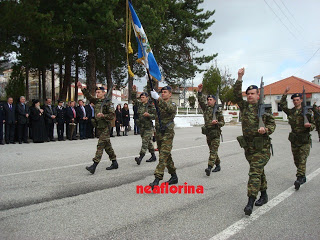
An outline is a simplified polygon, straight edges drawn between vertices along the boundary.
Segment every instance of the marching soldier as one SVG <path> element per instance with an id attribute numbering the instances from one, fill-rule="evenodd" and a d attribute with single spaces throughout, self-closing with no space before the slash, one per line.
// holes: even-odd
<path id="1" fill-rule="evenodd" d="M 218 110 L 214 113 L 215 104 L 217 104 L 215 95 L 207 95 L 207 104 L 205 104 L 205 100 L 202 94 L 203 85 L 199 83 L 198 88 L 198 100 L 204 116 L 205 125 L 202 129 L 202 133 L 206 135 L 207 141 L 208 147 L 209 145 L 210 153 L 208 163 L 208 168 L 205 169 L 206 175 L 210 176 L 212 167 L 215 165 L 217 166 L 211 172 L 217 172 L 221 170 L 220 164 L 220 160 L 218 154 L 218 149 L 220 144 L 221 128 L 225 124 L 223 115 L 221 110 Z"/>
<path id="2" fill-rule="evenodd" d="M 314 114 L 314 118 L 316 129 L 317 133 L 318 131 L 319 143 L 320 141 L 320 106 L 318 106 L 317 107 L 316 102 L 314 102 L 313 109 Z"/>
<path id="3" fill-rule="evenodd" d="M 171 154 L 172 147 L 174 135 L 174 120 L 176 113 L 176 105 L 172 102 L 171 98 L 172 94 L 172 90 L 170 86 L 166 86 L 161 89 L 161 98 L 155 90 L 151 91 L 151 97 L 157 101 L 158 105 L 158 109 L 160 113 L 160 117 L 162 125 L 162 129 L 160 127 L 158 115 L 156 115 L 156 138 L 159 151 L 159 162 L 154 172 L 155 178 L 153 182 L 149 184 L 153 189 L 163 178 L 164 173 L 164 169 L 167 168 L 169 173 L 171 177 L 168 182 L 169 185 L 178 183 L 178 178 L 176 173 L 176 169 L 173 162 Z"/>
<path id="4" fill-rule="evenodd" d="M 112 147 L 110 139 L 110 121 L 114 119 L 115 115 L 114 108 L 111 101 L 107 102 L 103 107 L 101 113 L 101 106 L 104 101 L 104 88 L 99 86 L 96 90 L 96 94 L 97 98 L 92 97 L 88 90 L 82 86 L 82 84 L 78 81 L 78 86 L 82 91 L 86 98 L 92 103 L 94 103 L 94 107 L 95 119 L 94 118 L 96 128 L 99 133 L 99 138 L 97 146 L 97 150 L 94 158 L 93 159 L 93 165 L 85 168 L 91 173 L 94 174 L 97 166 L 102 158 L 103 150 L 105 150 L 109 157 L 112 162 L 111 166 L 106 168 L 106 170 L 118 169 L 118 164 L 116 158 L 116 156 Z"/>
<path id="5" fill-rule="evenodd" d="M 306 116 L 309 122 L 304 124 L 304 118 L 302 110 L 302 94 L 298 93 L 292 95 L 291 98 L 293 101 L 294 107 L 288 110 L 287 101 L 287 94 L 290 89 L 291 88 L 287 87 L 280 101 L 280 105 L 283 111 L 287 114 L 288 120 L 292 130 L 289 135 L 289 140 L 291 143 L 291 148 L 295 164 L 297 168 L 297 173 L 296 175 L 297 179 L 294 183 L 295 189 L 298 190 L 301 184 L 306 182 L 305 172 L 306 174 L 306 164 L 307 158 L 310 152 L 311 140 L 311 136 L 310 131 L 312 131 L 315 127 L 313 119 L 310 112 Z"/>
<path id="6" fill-rule="evenodd" d="M 243 136 L 236 137 L 242 148 L 244 148 L 246 158 L 250 166 L 248 183 L 247 188 L 248 203 L 244 209 L 245 215 L 251 215 L 253 209 L 253 205 L 260 206 L 268 202 L 266 177 L 264 173 L 264 167 L 270 159 L 271 153 L 270 154 L 271 140 L 269 135 L 273 133 L 276 127 L 275 121 L 271 112 L 263 115 L 262 119 L 265 127 L 259 127 L 258 109 L 259 91 L 257 86 L 253 85 L 249 86 L 246 91 L 247 101 L 242 99 L 242 79 L 245 70 L 243 68 L 238 70 L 238 79 L 234 86 L 234 95 L 237 103 L 240 108 L 242 119 L 242 128 Z M 260 199 L 255 202 L 255 200 L 260 190 L 261 194 Z"/>
<path id="7" fill-rule="evenodd" d="M 134 84 L 131 98 L 133 102 L 133 103 L 137 108 L 138 119 L 136 119 L 137 122 L 140 129 L 140 133 L 142 141 L 142 146 L 140 152 L 140 156 L 135 158 L 135 160 L 139 166 L 141 162 L 146 153 L 148 149 L 151 154 L 151 158 L 145 161 L 147 162 L 151 162 L 156 161 L 156 158 L 154 148 L 152 142 L 153 129 L 153 125 L 152 120 L 154 120 L 156 115 L 156 111 L 154 106 L 151 104 L 149 104 L 149 97 L 148 93 L 144 92 L 143 91 L 140 95 L 140 101 L 137 100 L 136 95 L 136 87 Z"/>

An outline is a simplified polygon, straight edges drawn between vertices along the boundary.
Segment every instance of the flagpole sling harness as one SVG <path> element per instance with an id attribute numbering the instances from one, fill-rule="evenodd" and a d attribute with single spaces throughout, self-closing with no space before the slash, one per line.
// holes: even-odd
<path id="1" fill-rule="evenodd" d="M 148 49 L 147 49 L 151 54 L 151 49 L 148 42 L 146 35 L 142 36 L 140 35 L 140 31 L 137 30 L 136 27 L 135 23 L 132 17 L 132 14 L 134 14 L 136 20 L 140 21 L 139 20 L 132 6 L 132 1 L 127 0 L 126 3 L 126 47 L 127 55 L 128 73 L 130 77 L 134 77 L 134 74 L 131 69 L 129 61 L 129 54 L 133 54 L 133 50 L 131 46 L 131 24 L 132 24 L 138 44 L 138 48 L 140 47 L 142 55 L 141 57 L 136 60 L 139 63 L 145 66 L 147 73 L 151 89 L 153 89 L 153 85 L 149 68 L 149 64 L 145 63 L 148 62 L 148 57 L 144 54 L 146 54 L 145 48 L 142 42 L 143 40 Z M 163 126 L 161 120 L 160 113 L 157 100 L 153 99 L 157 114 L 160 128 L 160 132 L 163 133 L 168 126 Z M 161 81 L 161 73 L 160 72 L 158 68 L 159 74 L 160 76 L 158 76 L 159 79 L 153 76 L 152 77 L 159 81 Z M 153 59 L 156 65 L 157 65 L 155 59 Z M 139 23 L 141 26 L 140 22 Z M 142 30 L 142 25 L 141 28 Z"/>

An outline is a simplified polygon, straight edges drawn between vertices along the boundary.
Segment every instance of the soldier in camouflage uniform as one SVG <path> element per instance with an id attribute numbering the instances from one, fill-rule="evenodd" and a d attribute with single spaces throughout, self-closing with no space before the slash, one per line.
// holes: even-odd
<path id="1" fill-rule="evenodd" d="M 314 118 L 316 129 L 317 133 L 318 131 L 319 143 L 320 141 L 320 106 L 318 106 L 317 107 L 316 102 L 314 102 L 313 109 L 314 114 Z"/>
<path id="2" fill-rule="evenodd" d="M 172 147 L 174 135 L 174 120 L 176 113 L 176 106 L 171 99 L 172 91 L 171 87 L 167 86 L 161 89 L 161 99 L 156 91 L 151 91 L 151 97 L 157 101 L 162 125 L 162 129 L 160 129 L 159 120 L 156 114 L 156 138 L 159 151 L 159 162 L 154 172 L 155 178 L 153 182 L 149 184 L 153 189 L 163 178 L 165 168 L 167 168 L 169 173 L 171 177 L 168 182 L 169 185 L 178 183 L 178 178 L 176 173 L 176 169 L 173 162 L 171 154 Z"/>
<path id="3" fill-rule="evenodd" d="M 102 87 L 97 88 L 96 91 L 97 98 L 91 96 L 88 90 L 84 88 L 80 82 L 78 82 L 78 86 L 82 91 L 84 95 L 90 102 L 95 104 L 94 107 L 95 118 L 93 124 L 96 128 L 99 135 L 99 139 L 98 141 L 96 153 L 93 159 L 93 165 L 86 167 L 86 168 L 90 173 L 94 174 L 97 166 L 102 158 L 103 150 L 105 150 L 109 157 L 112 162 L 111 166 L 105 169 L 108 170 L 117 169 L 118 165 L 115 154 L 110 141 L 110 125 L 111 125 L 110 121 L 114 120 L 115 114 L 114 108 L 111 101 L 108 101 L 103 107 L 101 113 L 101 106 L 104 101 L 104 88 Z"/>
<path id="4" fill-rule="evenodd" d="M 238 70 L 238 79 L 234 86 L 234 95 L 237 103 L 240 108 L 242 119 L 242 128 L 243 136 L 236 137 L 242 148 L 244 148 L 246 158 L 250 165 L 249 178 L 247 189 L 248 203 L 245 208 L 244 211 L 246 215 L 250 215 L 253 209 L 253 205 L 260 206 L 268 202 L 266 177 L 264 173 L 264 167 L 269 161 L 271 154 L 270 152 L 271 142 L 269 135 L 273 133 L 276 127 L 274 118 L 270 111 L 263 115 L 262 119 L 265 125 L 265 128 L 261 127 L 259 129 L 258 107 L 259 91 L 257 86 L 251 85 L 246 91 L 247 97 L 247 101 L 242 99 L 242 78 L 244 74 L 244 68 Z M 260 198 L 254 203 L 260 190 L 261 194 Z"/>
<path id="5" fill-rule="evenodd" d="M 152 120 L 154 120 L 156 115 L 156 111 L 155 108 L 152 103 L 149 103 L 149 97 L 148 93 L 144 92 L 143 91 L 140 95 L 140 101 L 137 100 L 136 86 L 134 84 L 131 99 L 134 105 L 137 107 L 138 119 L 136 120 L 138 125 L 140 129 L 140 133 L 142 141 L 142 146 L 140 152 L 140 156 L 135 158 L 135 160 L 139 166 L 141 162 L 146 153 L 148 149 L 151 154 L 151 158 L 147 160 L 147 162 L 151 162 L 156 161 L 156 158 L 154 148 L 152 142 L 153 128 L 153 124 Z"/>
<path id="6" fill-rule="evenodd" d="M 307 115 L 308 123 L 304 123 L 303 109 L 301 104 L 302 102 L 302 94 L 298 93 L 292 95 L 291 98 L 293 101 L 294 107 L 288 110 L 287 101 L 287 94 L 290 88 L 287 87 L 280 101 L 280 105 L 283 111 L 287 114 L 288 120 L 292 130 L 289 135 L 289 140 L 291 143 L 291 149 L 293 154 L 294 162 L 297 168 L 297 173 L 296 175 L 297 179 L 294 183 L 296 191 L 301 187 L 299 186 L 307 181 L 305 176 L 306 170 L 306 164 L 307 158 L 310 152 L 311 140 L 311 136 L 310 132 L 314 129 L 315 126 L 310 110 Z"/>
<path id="7" fill-rule="evenodd" d="M 205 169 L 206 175 L 210 176 L 212 167 L 215 165 L 217 166 L 211 172 L 217 172 L 221 170 L 220 164 L 220 160 L 218 154 L 218 149 L 220 144 L 221 128 L 225 124 L 223 115 L 221 110 L 217 110 L 214 117 L 212 113 L 216 103 L 216 99 L 214 95 L 207 95 L 207 104 L 205 103 L 205 99 L 203 95 L 202 96 L 202 91 L 203 85 L 199 83 L 198 88 L 198 100 L 204 116 L 205 125 L 202 129 L 203 134 L 205 134 L 207 139 L 207 143 L 209 147 L 210 151 L 208 163 L 208 168 Z"/>

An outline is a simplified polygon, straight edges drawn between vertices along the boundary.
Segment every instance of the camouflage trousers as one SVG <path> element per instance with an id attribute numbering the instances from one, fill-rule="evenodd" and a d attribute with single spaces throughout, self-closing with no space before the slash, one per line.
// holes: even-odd
<path id="1" fill-rule="evenodd" d="M 160 179 L 161 181 L 163 178 L 165 168 L 167 168 L 170 175 L 176 172 L 176 167 L 175 169 L 174 163 L 172 159 L 171 152 L 172 148 L 173 140 L 175 134 L 173 130 L 167 130 L 166 132 L 162 134 L 157 131 L 156 136 L 157 144 L 159 151 L 159 162 L 156 168 L 154 173 L 155 177 Z"/>
<path id="2" fill-rule="evenodd" d="M 249 174 L 249 178 L 247 186 L 247 196 L 257 198 L 259 191 L 263 191 L 267 189 L 267 182 L 264 170 L 265 165 L 267 164 L 269 160 L 271 155 L 270 150 L 270 145 L 268 145 L 261 150 L 259 151 L 256 150 L 252 147 L 245 148 L 245 156 L 250 166 Z"/>
<path id="3" fill-rule="evenodd" d="M 215 165 L 220 165 L 220 159 L 218 155 L 218 150 L 220 143 L 220 137 L 216 138 L 211 137 L 207 135 L 206 137 L 207 139 L 207 143 L 209 147 L 210 153 L 209 151 L 209 156 L 208 165 L 212 167 Z"/>
<path id="4" fill-rule="evenodd" d="M 297 171 L 296 176 L 305 176 L 306 171 L 306 167 L 307 157 L 309 156 L 311 144 L 303 144 L 298 146 L 294 144 L 291 143 L 291 149 L 293 154 L 294 162 L 295 166 L 297 167 Z"/>
<path id="5" fill-rule="evenodd" d="M 144 155 L 148 149 L 150 153 L 154 153 L 155 152 L 154 149 L 152 142 L 153 129 L 146 129 L 140 128 L 140 135 L 142 140 L 142 144 L 140 152 L 140 156 L 142 154 Z"/>
<path id="6" fill-rule="evenodd" d="M 114 160 L 116 160 L 116 156 L 112 147 L 110 139 L 110 132 L 108 126 L 107 128 L 101 129 L 97 129 L 97 131 L 99 135 L 99 139 L 98 141 L 96 153 L 94 158 L 93 159 L 94 162 L 99 163 L 101 159 L 103 154 L 103 149 L 108 154 L 111 161 Z"/>

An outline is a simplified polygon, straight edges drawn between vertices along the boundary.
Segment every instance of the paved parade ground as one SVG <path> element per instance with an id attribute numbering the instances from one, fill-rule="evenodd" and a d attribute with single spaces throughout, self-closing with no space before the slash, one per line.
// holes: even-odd
<path id="1" fill-rule="evenodd" d="M 254 207 L 254 213 L 249 217 L 244 215 L 243 209 L 247 203 L 246 189 L 249 166 L 236 139 L 241 133 L 241 125 L 228 125 L 222 128 L 224 141 L 219 149 L 222 170 L 207 177 L 205 173 L 209 151 L 200 127 L 176 129 L 173 150 L 173 159 L 177 168 L 180 186 L 203 186 L 203 194 L 136 194 L 137 185 L 145 186 L 154 180 L 153 172 L 158 162 L 146 163 L 148 153 L 139 167 L 133 159 L 138 155 L 141 144 L 140 136 L 134 136 L 132 132 L 126 137 L 116 137 L 111 139 L 119 164 L 119 169 L 110 171 L 104 169 L 111 164 L 105 152 L 94 176 L 85 170 L 85 166 L 91 165 L 98 139 L 32 144 L 12 144 L 0 146 L 0 239 L 111 239 L 228 239 L 303 239 L 320 239 L 320 187 L 320 145 L 315 131 L 312 132 L 312 148 L 307 163 L 307 183 L 301 186 L 300 191 L 295 191 L 293 187 L 296 172 L 288 139 L 290 128 L 286 123 L 277 124 L 276 132 L 272 134 L 274 153 L 265 169 L 268 185 L 269 203 L 261 207 Z M 166 172 L 163 180 L 168 180 L 171 176 Z"/>

